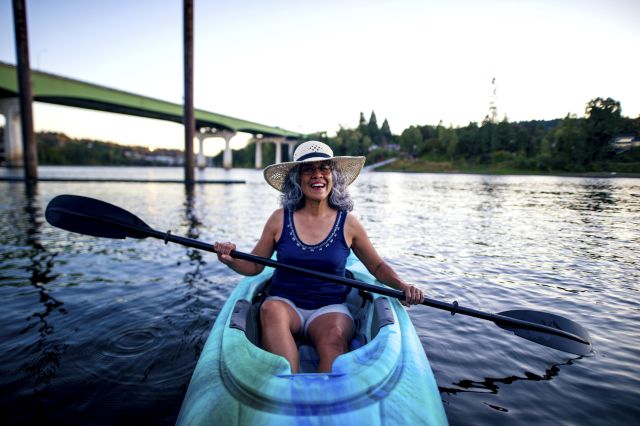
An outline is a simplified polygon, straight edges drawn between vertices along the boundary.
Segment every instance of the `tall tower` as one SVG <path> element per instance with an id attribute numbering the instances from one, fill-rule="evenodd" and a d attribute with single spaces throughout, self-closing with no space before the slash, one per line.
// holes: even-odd
<path id="1" fill-rule="evenodd" d="M 498 119 L 497 104 L 497 85 L 495 76 L 492 80 L 492 93 L 490 98 L 489 111 L 485 118 L 485 122 L 486 121 L 493 123 L 497 123 Z"/>

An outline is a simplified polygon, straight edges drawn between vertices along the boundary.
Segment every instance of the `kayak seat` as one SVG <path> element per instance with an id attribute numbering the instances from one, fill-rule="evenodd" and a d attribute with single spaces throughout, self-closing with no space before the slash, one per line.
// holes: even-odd
<path id="1" fill-rule="evenodd" d="M 255 345 L 260 346 L 257 344 L 260 340 L 260 328 L 255 320 L 259 316 L 256 312 L 256 307 L 248 301 L 243 299 L 241 299 L 236 301 L 230 320 L 229 327 L 243 331 L 247 337 L 249 341 Z"/>
<path id="2" fill-rule="evenodd" d="M 371 339 L 375 338 L 381 328 L 387 325 L 392 324 L 395 322 L 393 311 L 390 305 L 389 300 L 385 297 L 375 298 L 374 304 L 373 315 L 371 327 L 370 331 L 371 333 Z"/>
<path id="3" fill-rule="evenodd" d="M 350 352 L 363 346 L 377 335 L 379 330 L 386 325 L 394 323 L 393 313 L 387 298 L 379 297 L 374 299 L 371 294 L 353 288 L 347 297 L 347 303 L 354 318 L 355 326 L 355 333 L 349 344 Z M 256 346 L 261 347 L 260 306 L 269 294 L 270 279 L 256 293 L 251 301 L 242 299 L 237 301 L 230 317 L 229 327 L 243 331 L 250 342 Z M 319 361 L 317 353 L 310 340 L 303 336 L 297 338 L 301 371 L 305 373 L 313 373 L 317 371 L 317 366 Z M 367 320 L 368 311 L 373 315 L 369 324 Z M 353 279 L 353 274 L 347 270 L 347 276 Z"/>

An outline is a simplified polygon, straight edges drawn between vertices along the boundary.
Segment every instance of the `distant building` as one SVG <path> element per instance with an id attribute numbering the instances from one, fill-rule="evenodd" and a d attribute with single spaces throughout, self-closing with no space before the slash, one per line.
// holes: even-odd
<path id="1" fill-rule="evenodd" d="M 400 146 L 399 144 L 389 143 L 382 147 L 384 149 L 388 151 L 396 151 L 394 152 L 400 151 Z M 376 150 L 381 148 L 379 145 L 373 144 L 368 149 L 369 152 Z"/>
<path id="2" fill-rule="evenodd" d="M 178 166 L 183 164 L 183 159 L 179 157 L 170 156 L 166 155 L 158 155 L 150 154 L 144 157 L 147 162 L 158 164 L 163 164 L 169 166 Z"/>
<path id="3" fill-rule="evenodd" d="M 611 145 L 616 153 L 621 153 L 633 149 L 640 148 L 640 140 L 635 138 L 635 136 L 631 135 L 625 135 L 621 136 L 617 136 L 611 141 Z"/>
<path id="4" fill-rule="evenodd" d="M 134 150 L 128 150 L 124 152 L 124 156 L 132 160 L 154 165 L 179 166 L 183 165 L 184 161 L 182 152 L 175 150 L 158 150 L 158 152 L 154 152 L 148 153 L 144 151 Z"/>

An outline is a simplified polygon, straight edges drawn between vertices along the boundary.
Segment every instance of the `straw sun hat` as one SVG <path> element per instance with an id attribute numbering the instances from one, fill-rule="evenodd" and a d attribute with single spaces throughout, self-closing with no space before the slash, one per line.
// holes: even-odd
<path id="1" fill-rule="evenodd" d="M 332 149 L 324 143 L 317 141 L 308 141 L 299 145 L 294 152 L 293 157 L 293 161 L 275 164 L 267 166 L 264 170 L 264 176 L 266 181 L 274 188 L 282 192 L 285 180 L 290 170 L 295 167 L 304 162 L 315 162 L 319 161 L 332 160 L 337 168 L 345 178 L 347 186 L 349 185 L 356 179 L 363 167 L 365 162 L 365 157 L 343 156 L 338 156 L 334 157 Z"/>

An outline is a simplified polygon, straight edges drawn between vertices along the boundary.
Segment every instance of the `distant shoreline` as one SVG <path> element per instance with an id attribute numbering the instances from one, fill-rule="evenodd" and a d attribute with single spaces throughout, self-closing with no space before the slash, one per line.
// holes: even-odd
<path id="1" fill-rule="evenodd" d="M 568 172 L 549 172 L 531 171 L 509 172 L 493 171 L 489 170 L 483 171 L 464 171 L 460 170 L 448 171 L 420 171 L 402 170 L 376 169 L 371 171 L 383 173 L 389 173 L 393 172 L 397 173 L 420 174 L 418 173 L 431 174 L 446 174 L 481 175 L 504 176 L 544 176 L 567 177 L 598 178 L 640 178 L 640 174 L 627 173 L 607 172 L 574 173 Z"/>
<path id="2" fill-rule="evenodd" d="M 454 165 L 448 162 L 418 161 L 420 160 L 397 160 L 372 169 L 377 172 L 425 173 L 444 174 L 478 174 L 504 176 L 510 175 L 517 176 L 546 176 L 569 177 L 602 178 L 640 178 L 640 173 L 633 173 L 613 171 L 590 171 L 586 172 L 552 171 L 529 170 L 510 168 L 506 167 L 502 168 L 493 166 L 466 166 Z"/>
<path id="3" fill-rule="evenodd" d="M 390 159 L 385 161 L 366 166 L 365 170 L 384 173 L 389 172 L 410 173 L 447 174 L 483 175 L 506 176 L 548 176 L 594 178 L 631 178 L 636 179 L 640 178 L 640 173 L 612 172 L 607 171 L 577 172 L 555 171 L 520 170 L 516 169 L 476 166 L 467 168 L 456 166 L 447 165 L 447 163 L 431 162 L 411 162 L 409 167 L 405 160 Z M 161 168 L 182 168 L 182 166 L 152 165 L 125 165 L 121 164 L 105 165 L 58 165 L 40 164 L 39 167 L 85 167 L 89 168 L 94 167 Z M 0 177 L 0 181 L 15 181 L 20 180 L 22 168 L 11 168 L 4 166 L 0 166 Z M 253 168 L 242 167 L 236 167 L 234 169 L 257 170 Z M 214 167 L 208 166 L 207 169 L 223 169 L 220 167 Z M 42 180 L 53 180 L 58 178 L 47 178 Z M 91 180 L 98 181 L 103 179 L 97 178 Z M 167 183 L 174 180 L 162 180 Z M 15 170 L 15 174 L 9 172 Z M 4 174 L 9 171 L 8 175 Z"/>

